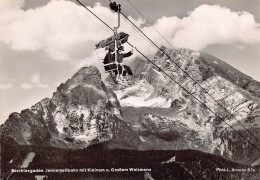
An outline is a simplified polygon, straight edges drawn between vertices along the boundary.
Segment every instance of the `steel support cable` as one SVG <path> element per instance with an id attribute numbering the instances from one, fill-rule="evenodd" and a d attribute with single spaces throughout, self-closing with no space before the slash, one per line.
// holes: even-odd
<path id="1" fill-rule="evenodd" d="M 138 10 L 130 0 L 125 0 L 142 16 L 146 21 L 146 23 L 147 21 L 149 25 L 150 24 L 155 31 L 170 45 L 173 49 L 180 53 L 178 49 L 177 49 L 163 36 L 152 24 L 142 13 Z M 218 91 L 217 93 L 223 100 L 224 98 Z M 228 106 L 226 108 L 232 105 L 228 104 Z M 195 71 L 199 73 L 196 69 Z"/>
<path id="2" fill-rule="evenodd" d="M 88 8 L 78 0 L 76 0 L 79 4 L 87 10 L 94 16 L 98 19 L 104 24 L 111 30 L 113 31 L 113 29 L 106 23 L 94 13 Z"/>
<path id="3" fill-rule="evenodd" d="M 133 27 L 133 28 L 140 36 L 146 40 L 146 37 L 142 34 L 140 34 L 138 30 L 129 22 L 124 18 L 125 22 L 129 24 L 129 25 Z M 157 50 L 157 47 L 153 45 L 150 41 L 147 41 L 147 42 Z M 109 4 L 106 0 L 102 0 L 108 5 L 109 6 Z M 111 2 L 110 0 L 108 1 Z M 110 8 L 111 7 L 109 7 L 109 8 Z"/>
<path id="4" fill-rule="evenodd" d="M 148 23 L 149 24 L 150 24 L 155 31 L 169 44 L 172 48 L 181 54 L 178 49 L 177 49 L 163 36 L 152 24 L 137 8 L 132 4 L 130 0 L 125 0 L 142 16 Z M 224 98 L 218 91 L 217 93 L 223 100 Z M 232 105 L 230 104 L 228 104 L 228 106 L 226 108 Z M 199 73 L 196 69 L 195 72 Z M 208 86 L 208 85 L 206 82 L 207 86 Z"/>
<path id="5" fill-rule="evenodd" d="M 227 125 L 239 135 L 253 146 L 260 152 L 260 149 L 254 144 L 245 137 L 239 132 L 230 125 L 222 118 L 219 116 L 212 110 L 206 105 L 198 98 L 192 94 L 183 86 L 169 75 L 160 67 L 152 61 L 141 52 L 137 49 L 135 50 L 137 51 L 146 59 L 156 67 L 168 77 L 178 85 L 186 92 L 189 94 L 196 100 L 212 113 L 223 122 Z M 128 44 L 133 47 L 135 47 L 130 43 L 128 41 Z"/>
<path id="6" fill-rule="evenodd" d="M 174 50 L 178 51 L 164 36 L 158 31 L 146 17 L 132 4 L 130 0 L 125 0 L 141 15 L 146 21 L 146 23 L 147 21 L 149 25 L 150 24 L 155 31 L 170 45 Z"/>
<path id="7" fill-rule="evenodd" d="M 144 35 L 139 33 L 139 32 L 132 24 L 127 21 L 127 18 L 126 20 L 124 16 L 125 23 L 126 22 L 133 27 L 134 30 L 142 36 L 140 37 L 142 37 L 146 40 L 147 40 Z M 154 45 L 149 41 L 147 41 L 149 44 L 157 50 L 157 47 Z"/>
<path id="8" fill-rule="evenodd" d="M 149 23 L 147 24 L 150 24 L 153 29 L 168 43 L 171 47 L 179 53 L 181 54 L 178 49 L 177 49 L 163 36 L 152 24 L 137 8 L 132 4 L 130 0 L 126 0 L 142 17 Z M 217 93 L 223 100 L 224 98 L 218 91 Z M 200 73 L 196 70 L 193 70 L 198 73 Z M 136 31 L 137 31 L 135 27 L 132 25 Z M 228 105 L 227 107 L 231 106 L 232 105 Z M 209 86 L 207 83 L 205 84 L 208 86 Z M 108 4 L 105 0 L 104 1 Z M 209 101 L 211 101 L 210 99 Z"/>
<path id="9" fill-rule="evenodd" d="M 168 55 L 156 44 L 139 28 L 125 15 L 121 12 L 122 15 L 132 24 L 142 33 L 145 37 L 161 51 L 167 58 L 171 59 L 174 64 L 184 73 L 194 82 L 194 85 L 197 85 L 210 97 L 223 109 L 232 117 L 245 129 L 256 139 L 257 139 L 260 144 L 260 140 L 249 130 L 236 118 L 235 118 L 233 114 L 231 113 L 222 105 L 210 94 L 209 94 L 207 90 L 200 85 L 196 80 L 179 65 Z"/>
<path id="10" fill-rule="evenodd" d="M 180 51 L 175 48 L 174 47 L 159 31 L 152 25 L 153 24 L 149 22 L 151 21 L 148 21 L 146 17 L 132 4 L 129 0 L 127 0 L 130 5 L 146 20 L 153 28 L 170 46 L 175 50 L 178 52 Z M 218 91 L 217 93 L 223 100 L 224 98 Z M 109 4 L 106 0 L 103 0 L 108 6 Z M 138 32 L 135 26 L 133 25 L 131 26 Z M 227 107 L 223 107 L 226 108 L 231 106 L 232 108 L 231 104 L 227 104 L 229 105 Z M 150 43 L 150 46 L 151 44 L 154 48 L 156 46 Z M 210 86 L 207 83 L 205 84 L 208 86 Z M 195 71 L 198 73 L 199 73 L 196 69 Z M 123 16 L 125 20 L 127 19 Z M 209 94 L 211 98 L 212 95 Z M 234 116 L 232 113 L 231 116 Z M 257 137 L 258 141 L 260 141 L 258 138 Z M 144 35 L 142 34 L 143 36 L 141 37 L 144 37 Z M 210 99 L 207 100 L 211 101 Z M 111 2 L 111 0 L 108 1 Z M 240 113 L 237 114 L 240 115 Z M 243 126 L 243 124 L 240 125 Z M 237 118 L 236 120 L 238 121 Z M 148 42 L 150 42 L 149 40 Z M 216 99 L 215 101 L 217 101 Z M 227 111 L 226 109 L 225 111 Z"/>
<path id="11" fill-rule="evenodd" d="M 171 47 L 179 53 L 181 54 L 179 50 L 174 47 L 162 34 L 157 30 L 147 18 L 140 12 L 130 0 L 126 0 L 142 17 L 146 20 L 146 23 L 147 21 L 149 25 L 162 37 Z M 220 93 L 215 91 L 223 100 L 224 98 Z M 230 105 L 232 104 L 227 104 L 226 108 L 230 106 L 232 107 L 234 107 Z M 200 73 L 196 70 L 193 70 L 198 73 Z M 206 84 L 208 86 L 209 86 L 207 82 Z"/>
<path id="12" fill-rule="evenodd" d="M 212 113 L 223 122 L 227 125 L 239 135 L 250 144 L 260 152 L 260 149 L 254 144 L 245 137 L 239 132 L 230 125 L 222 118 L 220 117 L 212 110 L 200 100 L 195 96 L 192 94 L 184 87 L 178 82 L 165 72 L 162 68 L 157 65 L 146 56 L 140 51 L 136 48 L 136 51 L 140 54 L 147 60 L 151 63 L 156 67 L 168 77 L 178 85 L 186 92 L 189 94 L 201 104 Z M 89 9 L 83 4 L 78 0 L 76 0 L 78 3 L 86 9 L 93 15 L 109 28 L 112 32 L 113 30 L 113 29 L 101 19 L 96 15 Z M 127 42 L 131 47 L 134 47 L 131 43 Z"/>

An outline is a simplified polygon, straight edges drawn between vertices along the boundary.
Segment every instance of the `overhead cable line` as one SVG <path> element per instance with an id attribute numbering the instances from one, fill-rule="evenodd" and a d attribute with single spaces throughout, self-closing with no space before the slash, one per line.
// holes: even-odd
<path id="1" fill-rule="evenodd" d="M 94 16 L 98 19 L 104 24 L 111 30 L 113 31 L 113 29 L 106 23 L 94 13 L 88 8 L 78 0 L 76 0 L 79 4 L 87 10 Z"/>
<path id="2" fill-rule="evenodd" d="M 197 85 L 207 94 L 223 109 L 232 117 L 245 129 L 256 139 L 257 139 L 260 144 L 260 140 L 249 130 L 236 118 L 235 118 L 233 114 L 231 113 L 222 105 L 210 94 L 209 94 L 207 90 L 200 85 L 194 78 L 179 65 L 167 54 L 156 44 L 141 30 L 140 29 L 140 28 L 135 25 L 124 13 L 120 12 L 124 18 L 125 18 L 139 30 L 145 37 L 161 51 L 167 58 L 171 59 L 174 64 L 184 73 L 194 82 L 194 85 Z"/>
<path id="3" fill-rule="evenodd" d="M 133 26 L 133 28 L 140 36 L 146 40 L 146 37 L 142 34 L 140 34 L 138 30 L 129 22 L 124 18 L 125 22 L 131 26 L 132 28 Z M 157 50 L 157 47 L 154 45 L 149 41 L 147 41 L 147 42 Z M 109 4 L 106 0 L 102 0 L 108 5 L 109 7 Z M 109 0 L 110 4 L 112 2 Z"/>
<path id="4" fill-rule="evenodd" d="M 218 118 L 227 125 L 239 135 L 250 144 L 260 152 L 260 150 L 255 144 L 250 141 L 239 132 L 230 125 L 222 118 L 219 116 L 205 104 L 199 99 L 191 93 L 184 87 L 178 82 L 169 75 L 160 67 L 151 60 L 140 51 L 136 48 L 136 51 L 140 54 L 147 60 L 160 70 L 162 72 L 174 82 L 178 85 L 186 92 L 189 94 L 201 104 Z M 86 9 L 93 15 L 109 28 L 112 32 L 114 30 L 106 23 L 101 19 L 94 13 L 78 0 L 76 0 L 78 3 Z M 131 43 L 127 42 L 131 47 L 134 47 Z M 124 16 L 126 16 L 122 14 L 123 13 L 120 13 Z"/>
<path id="5" fill-rule="evenodd" d="M 162 34 L 162 33 L 159 32 L 159 30 L 157 30 L 154 26 L 135 6 L 130 0 L 126 0 L 140 15 L 144 18 L 147 23 L 148 21 L 148 23 L 162 38 L 176 51 L 181 54 L 181 52 L 179 52 L 179 50 L 174 47 Z M 215 92 L 222 98 L 220 99 L 224 99 L 224 97 L 217 91 L 212 90 Z M 234 107 L 231 104 L 227 103 L 227 106 L 225 108 L 231 107 L 232 108 Z M 207 82 L 204 83 L 208 86 L 209 86 L 209 83 Z M 194 71 L 198 73 L 200 72 L 197 70 L 192 70 Z M 237 115 L 240 115 L 239 111 Z M 234 117 L 236 116 L 232 114 Z M 212 100 L 207 99 L 210 101 Z M 135 29 L 136 31 L 136 28 Z"/>
<path id="6" fill-rule="evenodd" d="M 126 0 L 140 15 L 144 18 L 146 22 L 148 22 L 149 25 L 163 38 L 173 49 L 181 54 L 181 52 L 179 52 L 179 50 L 174 47 L 162 34 L 161 32 L 160 34 L 160 31 L 156 29 L 152 23 L 144 16 L 130 0 Z M 220 93 L 215 91 L 223 100 L 224 98 Z M 227 104 L 226 108 L 230 106 L 231 106 L 231 104 Z M 198 73 L 200 73 L 196 70 L 192 70 L 194 71 Z M 209 86 L 207 82 L 205 83 L 208 87 Z"/>
<path id="7" fill-rule="evenodd" d="M 148 21 L 148 23 L 162 38 L 175 50 L 181 54 L 178 49 L 177 49 L 162 35 L 163 34 L 158 31 L 160 30 L 157 30 L 151 22 L 140 12 L 130 0 L 126 0 L 140 15 L 144 18 L 147 23 Z M 215 91 L 213 92 L 216 92 L 223 100 L 224 98 L 219 92 Z M 227 106 L 223 108 L 231 107 L 232 108 L 233 106 L 231 104 L 227 103 Z M 207 82 L 205 83 L 208 87 L 209 86 Z M 199 73 L 196 69 L 195 72 Z M 232 114 L 233 118 L 234 117 L 236 116 Z M 239 115 L 240 115 L 239 111 L 238 114 Z M 259 141 L 258 137 L 257 140 Z M 237 118 L 236 120 L 238 121 Z M 243 126 L 242 123 L 241 125 Z"/>
<path id="8" fill-rule="evenodd" d="M 155 31 L 170 45 L 174 50 L 178 51 L 164 36 L 158 31 L 146 17 L 132 4 L 130 0 L 125 0 L 141 15 L 146 21 L 146 23 L 147 21 L 149 25 L 150 24 Z"/>

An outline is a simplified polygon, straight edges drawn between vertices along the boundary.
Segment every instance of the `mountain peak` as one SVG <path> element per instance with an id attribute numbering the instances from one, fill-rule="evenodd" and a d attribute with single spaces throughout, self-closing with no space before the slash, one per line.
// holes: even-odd
<path id="1" fill-rule="evenodd" d="M 97 68 L 93 66 L 88 66 L 90 67 L 83 67 L 76 73 L 72 76 L 72 78 L 67 81 L 66 81 L 65 85 L 71 88 L 72 86 L 83 85 L 81 86 L 90 85 L 97 87 L 100 90 L 102 85 L 101 74 Z"/>
<path id="2" fill-rule="evenodd" d="M 176 147 L 182 149 L 191 148 L 222 155 L 230 159 L 236 160 L 238 159 L 246 161 L 250 158 L 256 156 L 258 152 L 254 147 L 247 145 L 247 150 L 243 150 L 243 145 L 249 143 L 236 133 L 243 134 L 248 133 L 246 129 L 242 127 L 240 123 L 251 131 L 258 131 L 257 137 L 259 137 L 260 130 L 259 113 L 260 108 L 258 83 L 229 65 L 218 59 L 201 52 L 193 51 L 185 48 L 174 50 L 165 47 L 161 47 L 162 51 L 158 51 L 152 60 L 160 69 L 148 62 L 142 63 L 138 60 L 134 61 L 132 67 L 134 72 L 139 72 L 135 82 L 131 86 L 119 89 L 115 88 L 114 90 L 122 107 L 123 117 L 127 116 L 130 120 L 128 121 L 140 132 L 140 137 L 143 142 L 142 147 L 150 149 L 173 149 Z M 180 129 L 185 129 L 185 137 L 175 129 L 176 125 Z M 236 136 L 240 143 L 237 143 L 237 139 L 229 137 L 229 134 Z M 236 131 L 225 124 L 224 121 L 231 126 L 236 128 Z M 251 142 L 257 144 L 256 139 L 252 137 Z M 212 113 L 208 108 L 217 114 L 221 120 Z M 237 155 L 237 151 L 245 156 L 241 157 Z M 172 81 L 173 79 L 183 87 Z M 196 97 L 195 100 L 190 94 Z M 208 107 L 207 109 L 200 102 Z M 174 134 L 175 140 L 172 139 Z M 166 76 L 165 73 L 171 77 Z"/>
<path id="3" fill-rule="evenodd" d="M 34 145 L 40 145 L 53 146 L 63 148 L 85 148 L 92 144 L 105 143 L 110 147 L 118 146 L 129 147 L 136 147 L 140 141 L 138 137 L 128 126 L 122 119 L 120 105 L 114 93 L 109 89 L 105 85 L 102 81 L 100 73 L 96 67 L 91 66 L 89 67 L 83 67 L 68 80 L 60 85 L 54 93 L 52 98 L 46 98 L 32 106 L 30 109 L 24 109 L 21 113 L 11 114 L 1 129 L 4 135 L 9 135 L 17 142 L 21 144 Z M 121 139 L 122 133 L 125 138 Z"/>
<path id="4" fill-rule="evenodd" d="M 249 161 L 255 158 L 257 154 L 256 150 L 235 132 L 196 100 L 190 96 L 191 93 L 229 124 L 242 134 L 247 133 L 235 119 L 239 120 L 249 129 L 260 133 L 259 115 L 260 103 L 254 92 L 260 92 L 252 84 L 247 77 L 239 73 L 221 61 L 199 52 L 186 49 L 173 50 L 162 47 L 164 53 L 158 51 L 152 61 L 161 68 L 156 68 L 152 64 L 137 58 L 131 65 L 135 76 L 130 82 L 108 86 L 102 82 L 101 74 L 96 67 L 92 66 L 82 68 L 69 79 L 58 87 L 52 98 L 42 100 L 31 108 L 10 116 L 3 128 L 4 135 L 8 135 L 21 144 L 52 146 L 66 148 L 84 148 L 90 145 L 103 143 L 110 147 L 127 147 L 145 149 L 184 149 L 191 148 L 221 155 L 234 160 Z M 226 108 L 233 116 L 224 111 L 208 94 L 209 94 Z M 162 70 L 182 85 L 186 91 L 164 74 Z M 175 65 L 176 64 L 184 70 L 194 79 L 196 83 Z M 245 154 L 243 158 L 237 154 Z M 255 138 L 250 141 L 256 143 Z M 249 86 L 252 91 L 246 90 Z M 201 87 L 205 88 L 204 92 Z"/>
<path id="5" fill-rule="evenodd" d="M 101 74 L 97 68 L 93 66 L 89 66 L 87 67 L 82 67 L 78 72 L 73 75 L 71 79 L 74 79 L 80 81 L 88 79 L 91 77 L 95 77 L 100 80 L 101 78 Z"/>

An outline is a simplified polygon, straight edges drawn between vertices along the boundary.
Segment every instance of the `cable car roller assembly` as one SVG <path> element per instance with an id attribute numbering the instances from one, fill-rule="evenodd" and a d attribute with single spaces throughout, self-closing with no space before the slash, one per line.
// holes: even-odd
<path id="1" fill-rule="evenodd" d="M 105 71 L 106 72 L 110 73 L 110 74 L 113 79 L 115 83 L 116 81 L 116 80 L 112 72 L 116 70 L 118 73 L 119 71 L 120 62 L 118 62 L 118 57 L 117 51 L 119 47 L 120 46 L 128 41 L 128 39 L 129 35 L 123 32 L 117 33 L 118 29 L 120 26 L 120 19 L 121 9 L 121 5 L 116 3 L 117 2 L 111 2 L 109 5 L 111 10 L 112 10 L 117 13 L 118 19 L 118 25 L 112 29 L 114 34 L 114 35 L 106 39 L 101 41 L 97 44 L 95 46 L 96 49 L 100 48 L 104 48 L 109 49 L 115 52 L 114 58 L 114 62 L 106 64 L 101 60 L 102 66 L 104 67 Z M 115 67 L 108 70 L 106 67 L 112 66 Z"/>

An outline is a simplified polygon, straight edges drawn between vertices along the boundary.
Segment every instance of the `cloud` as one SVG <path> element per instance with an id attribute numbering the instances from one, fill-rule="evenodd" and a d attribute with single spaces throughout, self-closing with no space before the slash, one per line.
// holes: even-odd
<path id="1" fill-rule="evenodd" d="M 33 74 L 32 79 L 31 77 L 31 82 L 33 83 L 37 83 L 36 84 L 40 82 L 40 74 Z"/>
<path id="2" fill-rule="evenodd" d="M 11 83 L 7 83 L 3 84 L 0 84 L 0 88 L 1 90 L 5 90 L 13 88 L 13 84 Z"/>
<path id="3" fill-rule="evenodd" d="M 53 0 L 46 5 L 38 8 L 26 10 L 27 11 L 21 9 L 22 5 L 20 2 L 20 8 L 17 8 L 17 4 L 13 9 L 0 14 L 0 19 L 0 41 L 1 41 L 7 44 L 12 48 L 19 51 L 24 50 L 34 51 L 43 50 L 54 60 L 65 61 L 71 61 L 75 62 L 92 56 L 94 47 L 96 43 L 113 35 L 113 32 L 105 26 L 91 14 L 86 11 L 83 7 L 69 1 L 57 1 Z M 143 37 L 135 31 L 128 23 L 121 19 L 121 26 L 118 30 L 130 34 L 130 41 L 141 50 L 148 54 L 152 54 L 156 52 L 156 48 L 151 48 L 150 44 L 146 41 L 139 41 Z M 117 15 L 111 11 L 106 7 L 102 7 L 98 2 L 94 7 L 88 7 L 112 27 L 117 26 Z M 142 26 L 146 23 L 142 18 L 134 19 L 130 17 L 138 26 Z"/>
<path id="4" fill-rule="evenodd" d="M 248 44 L 259 43 L 260 39 L 260 26 L 255 20 L 253 15 L 247 12 L 234 12 L 227 8 L 221 7 L 217 5 L 202 5 L 197 7 L 194 11 L 190 12 L 188 16 L 180 20 L 177 24 L 174 37 L 172 40 L 175 46 L 180 47 L 184 47 L 199 50 L 213 44 L 220 44 L 243 43 Z"/>
<path id="5" fill-rule="evenodd" d="M 13 79 L 9 79 L 10 82 L 16 82 L 16 79 L 12 78 Z"/>
<path id="6" fill-rule="evenodd" d="M 79 62 L 72 62 L 73 66 L 74 66 L 74 70 L 76 71 L 82 67 L 87 66 L 92 66 L 90 65 L 97 67 L 99 70 L 101 74 L 103 79 L 107 77 L 107 75 L 104 70 L 103 66 L 102 66 L 100 61 L 102 61 L 102 59 L 105 55 L 105 52 L 102 50 L 96 50 L 96 52 L 93 52 L 90 57 L 87 57 L 78 61 Z"/>
<path id="7" fill-rule="evenodd" d="M 64 61 L 73 59 L 78 53 L 81 54 L 87 55 L 88 50 L 93 49 L 94 43 L 107 36 L 108 32 L 112 33 L 107 29 L 83 8 L 70 1 L 51 1 L 45 6 L 25 11 L 21 9 L 22 5 L 20 2 L 20 9 L 18 9 L 16 4 L 12 10 L 6 11 L 0 15 L 0 24 L 1 28 L 0 33 L 0 40 L 10 45 L 14 50 L 28 50 L 32 51 L 41 50 L 45 51 L 50 57 L 56 60 L 62 60 Z M 112 14 L 108 9 L 97 4 L 92 10 L 100 15 L 101 11 L 105 16 L 112 17 L 117 15 Z"/>
<path id="8" fill-rule="evenodd" d="M 0 1 L 0 12 L 5 12 L 14 10 L 18 10 L 23 6 L 24 2 L 24 0 L 15 0 L 3 1 L 4 0 Z"/>
<path id="9" fill-rule="evenodd" d="M 22 83 L 24 84 L 21 84 L 21 88 L 24 89 L 28 90 L 26 89 L 32 89 L 34 86 L 30 84 L 26 83 Z"/>
<path id="10" fill-rule="evenodd" d="M 81 6 L 69 1 L 58 1 L 52 0 L 47 5 L 33 9 L 25 10 L 20 9 L 23 5 L 22 1 L 17 0 L 20 3 L 13 3 L 17 1 L 13 0 L 0 4 L 0 10 L 3 9 L 0 15 L 0 41 L 4 42 L 12 48 L 16 50 L 23 50 L 36 51 L 41 50 L 47 53 L 53 60 L 66 61 L 70 61 L 77 66 L 87 64 L 92 64 L 97 65 L 97 57 L 93 55 L 94 44 L 112 35 L 112 32 Z M 259 25 L 255 20 L 253 15 L 247 12 L 234 12 L 227 8 L 214 5 L 202 5 L 187 14 L 187 16 L 181 19 L 177 17 L 162 17 L 155 22 L 154 27 L 160 31 L 175 47 L 182 47 L 196 50 L 200 50 L 212 44 L 230 44 L 234 43 L 247 44 L 259 43 L 260 39 Z M 153 55 L 157 50 L 134 29 L 129 23 L 125 22 L 122 17 L 119 32 L 123 31 L 130 34 L 129 41 L 146 55 Z M 117 15 L 113 13 L 106 7 L 102 7 L 98 2 L 94 7 L 87 7 L 89 8 L 112 27 L 117 26 Z M 151 26 L 147 26 L 145 20 L 141 18 L 137 19 L 130 18 L 140 28 L 159 46 L 167 44 L 162 38 Z M 132 49 L 126 45 L 126 50 Z M 132 58 L 136 57 L 137 53 Z"/>
<path id="11" fill-rule="evenodd" d="M 41 83 L 40 78 L 40 74 L 38 73 L 34 73 L 31 78 L 31 84 L 32 82 L 35 86 L 34 87 L 44 88 L 48 88 L 49 86 L 50 85 Z"/>
<path id="12" fill-rule="evenodd" d="M 31 89 L 36 87 L 41 88 L 49 88 L 49 85 L 48 84 L 44 84 L 39 82 L 35 83 L 34 82 L 34 86 L 33 84 L 25 83 L 21 84 L 21 88 L 24 89 Z"/>
<path id="13" fill-rule="evenodd" d="M 48 84 L 44 84 L 41 83 L 37 84 L 37 87 L 42 88 L 48 88 L 50 86 Z"/>

